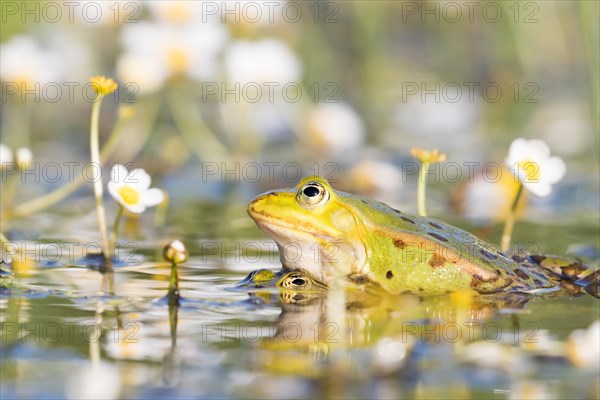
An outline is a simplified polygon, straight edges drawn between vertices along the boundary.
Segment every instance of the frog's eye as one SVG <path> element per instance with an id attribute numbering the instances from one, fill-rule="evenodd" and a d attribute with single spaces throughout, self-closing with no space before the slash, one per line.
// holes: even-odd
<path id="1" fill-rule="evenodd" d="M 304 277 L 300 274 L 293 273 L 288 276 L 282 281 L 281 286 L 286 289 L 295 290 L 301 290 L 306 289 L 310 287 L 310 281 Z"/>
<path id="2" fill-rule="evenodd" d="M 311 182 L 302 187 L 299 191 L 297 196 L 299 204 L 304 207 L 311 208 L 320 205 L 324 204 L 329 198 L 329 194 L 327 190 L 319 183 L 315 182 Z"/>

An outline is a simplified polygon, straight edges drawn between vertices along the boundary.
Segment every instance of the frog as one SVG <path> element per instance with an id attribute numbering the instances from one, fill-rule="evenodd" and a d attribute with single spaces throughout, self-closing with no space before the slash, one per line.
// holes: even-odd
<path id="1" fill-rule="evenodd" d="M 482 240 L 470 233 L 435 218 L 412 215 L 370 198 L 335 190 L 326 179 L 318 176 L 310 176 L 301 180 L 295 187 L 269 191 L 256 197 L 248 204 L 247 211 L 258 227 L 274 239 L 278 247 L 284 271 L 298 271 L 327 287 L 340 281 L 369 281 L 389 293 L 443 293 L 463 289 L 471 289 L 483 294 L 503 292 L 545 292 L 559 289 L 558 278 L 550 268 L 541 268 L 538 261 L 528 258 L 520 259 L 509 257 L 496 246 Z"/>

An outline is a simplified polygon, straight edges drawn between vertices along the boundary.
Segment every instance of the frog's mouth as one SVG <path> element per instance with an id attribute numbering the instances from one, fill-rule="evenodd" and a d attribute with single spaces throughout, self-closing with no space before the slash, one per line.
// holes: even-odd
<path id="1" fill-rule="evenodd" d="M 280 221 L 276 223 L 261 214 L 251 214 L 255 222 L 260 229 L 274 239 L 278 246 L 282 265 L 290 270 L 303 269 L 320 282 L 327 284 L 337 277 L 349 275 L 356 272 L 356 266 L 363 266 L 366 256 L 365 249 L 363 243 L 352 243 L 348 240 L 339 238 L 335 231 L 327 231 L 314 229 L 310 231 L 286 224 Z"/>

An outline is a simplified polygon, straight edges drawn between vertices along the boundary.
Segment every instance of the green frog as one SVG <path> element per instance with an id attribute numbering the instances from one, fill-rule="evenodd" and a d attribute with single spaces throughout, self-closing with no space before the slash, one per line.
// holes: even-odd
<path id="1" fill-rule="evenodd" d="M 561 269 L 560 263 L 551 263 L 550 267 L 540 268 L 541 262 L 530 258 L 517 259 L 509 258 L 494 246 L 483 241 L 471 234 L 436 219 L 406 214 L 383 203 L 359 196 L 334 190 L 325 178 L 317 177 L 306 177 L 295 188 L 267 192 L 252 200 L 248 206 L 248 212 L 259 228 L 272 237 L 278 245 L 284 270 L 298 273 L 305 281 L 327 286 L 341 281 L 370 282 L 393 294 L 406 292 L 441 293 L 461 289 L 472 289 L 482 293 L 551 291 L 558 287 L 556 274 L 551 269 Z M 578 264 L 571 273 L 577 278 L 585 268 Z"/>

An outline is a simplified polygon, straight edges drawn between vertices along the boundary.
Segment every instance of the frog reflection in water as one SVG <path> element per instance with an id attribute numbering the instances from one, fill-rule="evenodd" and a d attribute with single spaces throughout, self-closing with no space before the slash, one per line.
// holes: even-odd
<path id="1" fill-rule="evenodd" d="M 439 293 L 468 288 L 482 293 L 509 292 L 526 292 L 557 287 L 558 278 L 581 278 L 587 269 L 579 263 L 560 264 L 559 258 L 544 265 L 545 257 L 509 258 L 493 246 L 462 230 L 432 218 L 409 215 L 374 200 L 334 190 L 324 178 L 308 177 L 299 182 L 295 188 L 268 192 L 257 197 L 248 206 L 248 213 L 260 228 L 274 239 L 279 247 L 284 273 L 296 271 L 302 279 L 295 283 L 309 282 L 312 287 L 325 287 L 342 278 L 355 282 L 369 282 L 392 294 L 407 292 Z M 283 275 L 274 280 L 282 287 L 295 285 L 293 277 Z"/>

